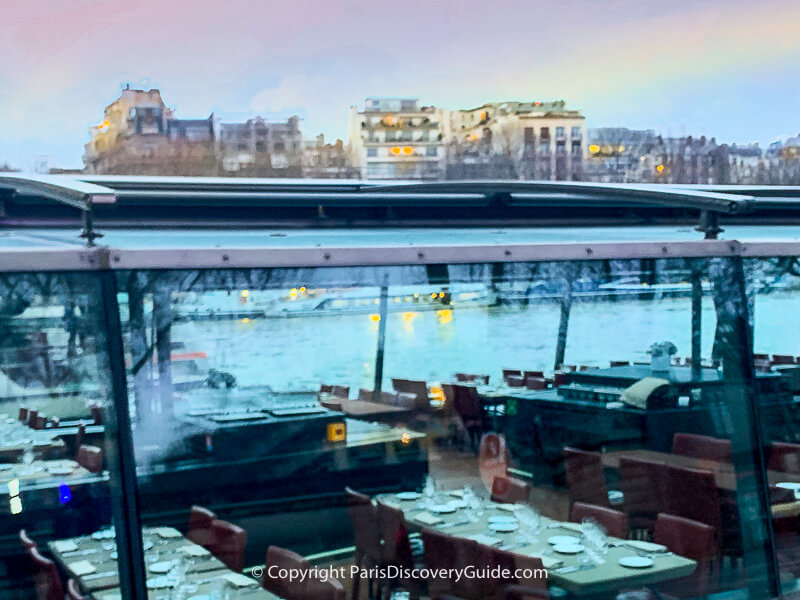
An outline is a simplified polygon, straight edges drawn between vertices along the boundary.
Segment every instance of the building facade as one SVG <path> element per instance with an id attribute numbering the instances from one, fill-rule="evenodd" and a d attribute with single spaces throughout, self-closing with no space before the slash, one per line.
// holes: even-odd
<path id="1" fill-rule="evenodd" d="M 213 113 L 206 119 L 176 119 L 173 110 L 167 107 L 157 89 L 146 90 L 131 89 L 128 85 L 117 99 L 105 108 L 103 122 L 90 128 L 90 141 L 86 144 L 83 158 L 87 173 L 198 176 L 217 176 L 221 175 L 275 177 L 300 175 L 302 146 L 298 117 L 292 117 L 285 122 L 269 123 L 258 117 L 242 123 L 221 123 Z"/>
<path id="2" fill-rule="evenodd" d="M 359 170 L 352 166 L 350 155 L 342 140 L 338 139 L 333 143 L 327 143 L 322 133 L 312 140 L 303 141 L 302 170 L 303 177 L 321 179 L 334 178 L 359 178 Z"/>
<path id="3" fill-rule="evenodd" d="M 473 109 L 452 111 L 449 116 L 451 133 L 447 147 L 447 177 L 451 179 L 497 178 L 551 180 L 577 180 L 582 178 L 583 163 L 586 153 L 586 135 L 585 118 L 579 111 L 568 109 L 562 100 L 553 102 L 507 102 L 489 103 Z"/>
<path id="4" fill-rule="evenodd" d="M 445 141 L 449 134 L 447 111 L 431 106 L 420 106 L 419 99 L 403 98 L 367 98 L 363 110 L 359 111 L 355 106 L 350 107 L 349 132 L 350 160 L 360 173 L 361 177 L 368 179 L 401 179 L 434 180 L 443 178 L 445 168 Z"/>

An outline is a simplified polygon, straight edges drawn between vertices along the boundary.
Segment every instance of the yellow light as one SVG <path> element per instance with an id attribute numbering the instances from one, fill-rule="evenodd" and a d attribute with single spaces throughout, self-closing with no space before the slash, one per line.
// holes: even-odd
<path id="1" fill-rule="evenodd" d="M 375 303 L 373 304 L 377 304 L 375 305 L 379 304 L 379 299 L 377 298 L 375 298 L 373 302 Z"/>
<path id="2" fill-rule="evenodd" d="M 432 299 L 434 299 L 438 296 L 437 295 L 436 293 L 432 293 L 431 296 Z"/>
<path id="3" fill-rule="evenodd" d="M 443 298 L 445 294 L 443 293 L 445 292 L 439 292 L 439 295 L 438 293 L 439 298 Z"/>
<path id="4" fill-rule="evenodd" d="M 413 296 L 416 299 L 420 298 L 419 297 L 419 293 L 414 293 Z"/>
<path id="5" fill-rule="evenodd" d="M 397 303 L 401 302 L 401 298 L 399 297 L 395 297 L 394 300 L 395 303 Z"/>
<path id="6" fill-rule="evenodd" d="M 589 150 L 591 153 L 595 153 L 599 152 L 600 148 L 598 145 L 594 144 L 593 144 L 589 146 Z"/>
<path id="7" fill-rule="evenodd" d="M 443 388 L 436 386 L 432 386 L 430 389 L 430 395 L 433 399 L 443 405 L 446 401 L 446 397 L 444 393 Z"/>
<path id="8" fill-rule="evenodd" d="M 242 321 L 242 323 L 246 323 L 245 324 L 250 322 L 250 319 L 248 318 L 243 318 Z"/>
<path id="9" fill-rule="evenodd" d="M 19 495 L 20 488 L 20 484 L 19 479 L 12 479 L 7 484 L 9 492 L 9 496 L 15 497 Z"/>
<path id="10" fill-rule="evenodd" d="M 244 298 L 248 298 L 249 296 L 249 290 L 245 290 L 247 289 L 241 291 L 241 296 Z"/>
<path id="11" fill-rule="evenodd" d="M 380 320 L 380 315 L 378 314 L 370 314 L 369 317 L 372 322 L 379 322 Z"/>
<path id="12" fill-rule="evenodd" d="M 437 316 L 439 319 L 440 323 L 445 324 L 449 323 L 453 320 L 453 315 L 452 310 L 446 309 L 436 311 Z"/>
<path id="13" fill-rule="evenodd" d="M 410 311 L 409 312 L 405 312 L 403 313 L 403 317 L 405 321 L 410 321 L 414 319 L 417 315 L 417 313 Z"/>
<path id="14" fill-rule="evenodd" d="M 22 504 L 20 496 L 15 496 L 10 499 L 10 512 L 13 516 L 21 513 L 23 509 L 22 508 Z"/>
<path id="15" fill-rule="evenodd" d="M 303 286 L 299 288 L 299 290 L 301 293 L 305 293 L 307 289 L 305 286 Z"/>
<path id="16" fill-rule="evenodd" d="M 401 437 L 401 442 L 404 444 L 410 444 L 411 442 L 411 437 L 409 433 L 408 432 L 404 432 Z"/>
<path id="17" fill-rule="evenodd" d="M 392 154 L 397 155 L 399 155 L 401 152 L 402 151 L 400 147 L 393 147 L 391 150 Z"/>
<path id="18" fill-rule="evenodd" d="M 658 165 L 656 168 L 657 172 L 661 173 L 662 172 L 664 171 L 664 165 Z"/>
<path id="19" fill-rule="evenodd" d="M 408 147 L 403 147 L 402 152 L 407 155 L 409 155 L 413 153 L 413 149 L 414 148 L 406 146 Z"/>
<path id="20" fill-rule="evenodd" d="M 619 152 L 624 152 L 626 148 L 624 145 L 620 145 L 618 149 Z"/>
<path id="21" fill-rule="evenodd" d="M 339 442 L 346 441 L 346 423 L 340 422 L 338 423 L 329 423 L 327 426 L 327 437 L 328 441 L 333 442 Z"/>
<path id="22" fill-rule="evenodd" d="M 296 288 L 292 288 L 290 291 L 290 296 L 292 297 L 296 297 L 298 292 Z"/>

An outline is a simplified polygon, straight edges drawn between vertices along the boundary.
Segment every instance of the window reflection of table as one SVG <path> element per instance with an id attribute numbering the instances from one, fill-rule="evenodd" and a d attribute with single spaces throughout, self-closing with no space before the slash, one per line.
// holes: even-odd
<path id="1" fill-rule="evenodd" d="M 120 593 L 116 558 L 111 554 L 115 551 L 113 535 L 106 530 L 91 535 L 50 542 L 48 548 L 58 562 L 69 576 L 77 580 L 83 590 L 97 600 L 114 600 Z M 182 553 L 188 563 L 192 563 L 186 575 L 186 584 L 196 585 L 198 589 L 190 595 L 208 594 L 218 586 L 220 580 L 234 573 L 210 553 L 199 556 L 192 556 L 191 551 L 205 552 L 200 547 L 187 539 L 171 527 L 143 528 L 142 533 L 148 579 L 164 575 L 149 572 L 150 565 L 159 562 L 173 560 Z M 252 579 L 253 585 L 231 590 L 231 596 L 235 599 L 239 593 L 253 599 L 271 600 L 274 596 L 261 589 L 257 581 Z M 73 566 L 80 561 L 88 561 L 95 569 L 93 573 L 82 575 L 76 573 Z M 151 599 L 169 597 L 170 588 L 164 587 L 147 591 Z M 77 548 L 64 549 L 72 544 Z"/>
<path id="2" fill-rule="evenodd" d="M 488 517 L 495 515 L 508 515 L 513 514 L 497 506 L 511 507 L 492 503 L 475 522 L 465 523 L 465 514 L 463 508 L 451 514 L 436 515 L 444 522 L 431 526 L 417 520 L 430 513 L 418 508 L 418 501 L 400 501 L 392 493 L 378 497 L 381 501 L 403 510 L 410 527 L 417 529 L 430 528 L 452 536 L 469 537 L 481 534 L 502 540 L 500 547 L 514 553 L 529 556 L 542 557 L 548 572 L 548 581 L 577 595 L 601 593 L 650 585 L 690 575 L 696 569 L 696 561 L 669 553 L 653 554 L 654 566 L 643 569 L 630 569 L 617 564 L 620 558 L 641 553 L 625 545 L 627 541 L 609 537 L 612 546 L 602 558 L 606 563 L 589 568 L 560 574 L 559 569 L 578 565 L 578 556 L 556 554 L 547 542 L 548 537 L 558 535 L 580 536 L 579 525 L 571 523 L 561 523 L 542 517 L 542 530 L 536 537 L 536 542 L 521 544 L 516 542 L 517 531 L 510 533 L 489 532 Z"/>
<path id="3" fill-rule="evenodd" d="M 64 441 L 51 431 L 43 430 L 39 431 L 26 428 L 24 434 L 25 438 L 18 438 L 13 441 L 4 440 L 0 439 L 0 462 L 17 462 L 24 452 L 27 447 L 32 448 L 34 453 L 43 458 L 52 459 L 63 457 L 66 453 L 66 445 Z"/>
<path id="4" fill-rule="evenodd" d="M 413 409 L 393 405 L 361 400 L 339 398 L 331 396 L 320 397 L 319 402 L 323 407 L 345 413 L 349 417 L 366 419 L 387 420 L 395 420 L 410 415 Z"/>

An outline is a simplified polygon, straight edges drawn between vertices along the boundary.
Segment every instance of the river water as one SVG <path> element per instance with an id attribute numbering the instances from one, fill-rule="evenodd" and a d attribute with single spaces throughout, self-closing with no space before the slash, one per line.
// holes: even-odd
<path id="1" fill-rule="evenodd" d="M 183 322 L 173 327 L 173 340 L 185 342 L 186 351 L 205 351 L 209 358 L 204 367 L 221 369 L 234 374 L 240 385 L 271 385 L 276 391 L 317 389 L 320 382 L 372 389 L 374 384 L 378 326 L 367 314 L 322 316 L 279 319 Z M 554 302 L 520 307 L 464 308 L 440 315 L 434 312 L 392 313 L 387 316 L 383 389 L 391 388 L 391 377 L 437 381 L 450 381 L 455 372 L 487 373 L 498 382 L 502 367 L 545 371 L 553 369 L 560 309 Z M 575 302 L 571 312 L 565 363 L 606 367 L 609 360 L 648 360 L 647 348 L 657 341 L 671 341 L 678 347 L 678 356 L 690 356 L 691 301 L 688 297 L 646 301 L 642 300 Z M 755 352 L 800 355 L 800 325 L 797 318 L 800 293 L 781 292 L 756 297 Z M 714 308 L 710 298 L 703 298 L 702 356 L 709 357 L 715 324 Z"/>

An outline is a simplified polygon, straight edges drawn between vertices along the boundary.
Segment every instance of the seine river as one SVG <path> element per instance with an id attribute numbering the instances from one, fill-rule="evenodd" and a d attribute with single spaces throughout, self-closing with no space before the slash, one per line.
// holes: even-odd
<path id="1" fill-rule="evenodd" d="M 186 351 L 202 351 L 208 354 L 208 366 L 233 373 L 241 385 L 270 385 L 276 390 L 316 390 L 321 382 L 372 389 L 375 375 L 378 324 L 365 314 L 279 319 L 183 322 L 173 328 L 173 340 L 185 342 Z M 525 307 L 464 308 L 443 314 L 423 312 L 409 314 L 391 313 L 387 316 L 384 373 L 384 389 L 391 388 L 391 377 L 432 381 L 450 381 L 455 372 L 487 373 L 497 382 L 502 368 L 553 370 L 559 315 L 557 304 L 536 304 Z M 677 346 L 679 356 L 690 356 L 690 298 L 675 298 L 655 301 L 577 302 L 572 307 L 566 353 L 566 364 L 607 366 L 609 360 L 648 360 L 647 349 L 653 342 L 670 341 Z M 797 318 L 800 294 L 783 292 L 757 296 L 755 346 L 757 352 L 800 355 L 800 325 Z M 703 300 L 703 357 L 709 357 L 716 318 L 710 297 Z"/>

